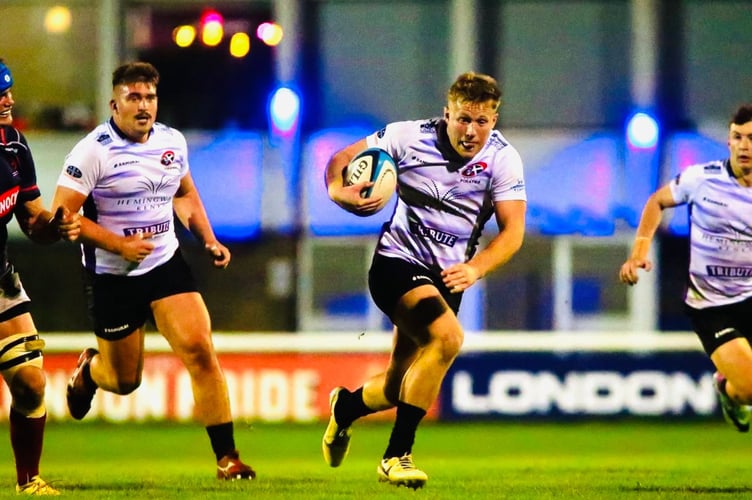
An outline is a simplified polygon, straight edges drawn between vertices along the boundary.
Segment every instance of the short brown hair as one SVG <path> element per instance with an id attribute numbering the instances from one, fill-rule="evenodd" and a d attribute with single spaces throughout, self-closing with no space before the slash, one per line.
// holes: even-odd
<path id="1" fill-rule="evenodd" d="M 752 121 L 752 104 L 744 104 L 739 107 L 736 111 L 732 117 L 730 124 L 742 125 Z"/>
<path id="2" fill-rule="evenodd" d="M 449 101 L 481 103 L 481 102 L 494 101 L 494 109 L 498 109 L 502 102 L 501 99 L 502 92 L 496 80 L 492 77 L 488 75 L 471 72 L 466 72 L 459 76 L 449 89 L 447 97 Z"/>
<path id="3" fill-rule="evenodd" d="M 157 70 L 152 64 L 145 62 L 131 62 L 120 66 L 112 73 L 112 83 L 113 87 L 123 84 L 128 84 L 138 82 L 152 83 L 156 86 L 159 82 L 159 74 Z"/>

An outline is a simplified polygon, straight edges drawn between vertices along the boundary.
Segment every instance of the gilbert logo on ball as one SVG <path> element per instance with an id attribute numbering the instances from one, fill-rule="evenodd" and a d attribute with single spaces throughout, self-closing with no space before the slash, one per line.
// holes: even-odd
<path id="1" fill-rule="evenodd" d="M 365 174 L 370 172 L 372 168 L 373 157 L 371 154 L 354 159 L 354 167 L 349 171 L 348 178 L 348 185 L 354 184 L 362 180 Z"/>
<path id="2" fill-rule="evenodd" d="M 355 156 L 346 167 L 345 174 L 345 184 L 350 185 L 362 182 L 373 182 L 372 186 L 365 188 L 361 193 L 362 198 L 380 197 L 382 201 L 377 211 L 384 207 L 396 191 L 398 173 L 395 161 L 385 150 L 378 148 L 368 148 Z"/>

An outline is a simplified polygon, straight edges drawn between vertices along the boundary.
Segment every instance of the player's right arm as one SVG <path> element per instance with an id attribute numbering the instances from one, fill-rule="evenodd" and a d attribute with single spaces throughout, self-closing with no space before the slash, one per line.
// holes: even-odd
<path id="1" fill-rule="evenodd" d="M 645 204 L 637 230 L 631 254 L 621 267 L 619 277 L 622 282 L 631 285 L 638 283 L 638 269 L 652 270 L 652 263 L 647 256 L 654 236 L 661 222 L 663 211 L 668 208 L 674 207 L 680 204 L 674 198 L 670 185 L 666 184 L 651 195 Z"/>
<path id="2" fill-rule="evenodd" d="M 136 263 L 140 262 L 154 250 L 154 244 L 147 240 L 152 237 L 151 233 L 138 233 L 127 236 L 115 234 L 86 217 L 81 216 L 79 241 L 86 245 L 94 246 L 119 255 L 126 261 Z M 58 185 L 52 202 L 53 213 L 57 211 L 58 207 L 64 207 L 70 213 L 78 213 L 86 199 L 85 195 L 73 189 Z"/>
<path id="3" fill-rule="evenodd" d="M 357 141 L 336 152 L 330 159 L 326 168 L 325 179 L 328 195 L 333 201 L 346 210 L 357 215 L 369 215 L 379 208 L 382 199 L 375 197 L 369 198 L 361 198 L 361 192 L 372 185 L 372 182 L 365 181 L 346 186 L 344 180 L 344 171 L 352 159 L 360 152 L 367 148 L 367 143 L 365 138 Z"/>

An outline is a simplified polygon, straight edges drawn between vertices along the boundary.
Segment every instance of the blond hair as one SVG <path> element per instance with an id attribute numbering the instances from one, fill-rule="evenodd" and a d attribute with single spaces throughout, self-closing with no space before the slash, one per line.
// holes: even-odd
<path id="1" fill-rule="evenodd" d="M 461 103 L 465 102 L 480 103 L 491 101 L 493 109 L 497 110 L 502 103 L 501 98 L 502 92 L 496 80 L 492 77 L 488 75 L 471 72 L 467 72 L 460 75 L 455 81 L 449 89 L 447 96 L 448 101 Z"/>

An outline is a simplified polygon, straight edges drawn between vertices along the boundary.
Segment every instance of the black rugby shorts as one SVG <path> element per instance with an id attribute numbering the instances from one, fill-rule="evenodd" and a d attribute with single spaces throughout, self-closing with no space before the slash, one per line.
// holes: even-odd
<path id="1" fill-rule="evenodd" d="M 94 331 L 97 336 L 109 340 L 116 340 L 124 338 L 138 328 L 144 325 L 148 319 L 152 319 L 151 302 L 166 297 L 182 293 L 199 291 L 191 272 L 179 249 L 169 261 L 142 275 L 136 276 L 124 276 L 108 274 L 97 274 L 84 269 L 84 285 L 89 315 L 94 327 Z"/>
<path id="2" fill-rule="evenodd" d="M 391 319 L 395 310 L 397 303 L 404 294 L 413 289 L 426 284 L 435 286 L 451 309 L 457 314 L 461 303 L 462 293 L 450 293 L 449 289 L 445 286 L 439 273 L 398 258 L 386 257 L 375 253 L 369 272 L 369 289 L 375 304 Z"/>
<path id="3" fill-rule="evenodd" d="M 706 353 L 710 356 L 717 348 L 727 342 L 736 338 L 746 338 L 752 345 L 752 298 L 737 303 L 721 306 L 698 309 L 685 305 L 685 310 L 691 321 L 694 330 L 698 336 Z"/>

